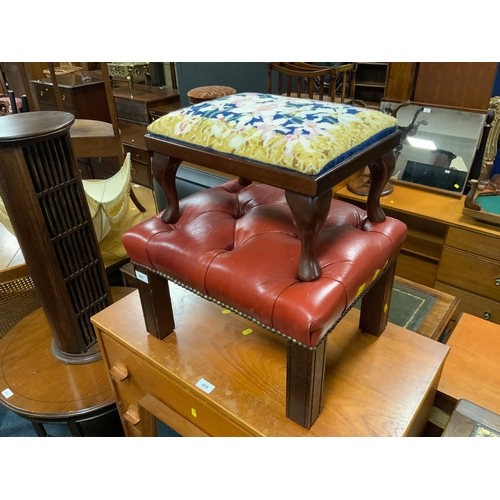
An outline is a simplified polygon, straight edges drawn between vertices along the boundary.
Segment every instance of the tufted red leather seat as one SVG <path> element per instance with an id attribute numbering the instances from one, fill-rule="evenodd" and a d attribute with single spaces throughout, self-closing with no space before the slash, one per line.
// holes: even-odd
<path id="1" fill-rule="evenodd" d="M 308 347 L 314 347 L 388 263 L 395 259 L 406 236 L 406 226 L 400 221 L 390 218 L 378 223 L 369 221 L 365 211 L 353 205 L 337 200 L 332 200 L 330 211 L 317 242 L 316 251 L 323 274 L 317 281 L 303 282 L 297 278 L 297 266 L 300 254 L 301 243 L 283 190 L 267 185 L 242 186 L 236 181 L 231 181 L 220 186 L 201 191 L 181 200 L 179 220 L 174 224 L 163 224 L 160 214 L 126 232 L 123 238 L 124 245 L 132 261 L 180 283 L 211 299 L 217 301 Z"/>
<path id="2" fill-rule="evenodd" d="M 407 232 L 404 223 L 385 217 L 380 205 L 380 193 L 395 169 L 394 149 L 400 141 L 396 120 L 379 112 L 343 105 L 246 92 L 191 106 L 165 116 L 149 126 L 145 145 L 153 152 L 152 171 L 168 200 L 167 210 L 124 234 L 123 243 L 135 267 L 146 330 L 161 340 L 175 329 L 175 319 L 170 303 L 168 281 L 172 280 L 288 338 L 286 374 L 286 416 L 308 429 L 321 412 L 326 358 L 326 335 L 361 296 L 360 327 L 363 332 L 379 336 L 387 324 L 396 258 Z M 237 176 L 238 180 L 191 195 L 179 202 L 175 179 L 182 160 Z M 332 199 L 332 187 L 366 166 L 370 169 L 371 183 L 365 211 L 349 204 Z"/>

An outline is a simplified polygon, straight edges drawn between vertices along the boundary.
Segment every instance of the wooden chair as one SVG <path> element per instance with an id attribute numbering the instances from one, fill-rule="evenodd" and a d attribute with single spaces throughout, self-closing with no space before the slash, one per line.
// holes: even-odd
<path id="1" fill-rule="evenodd" d="M 84 119 L 76 119 L 70 130 L 70 135 L 76 158 L 117 157 L 121 166 L 124 162 L 124 152 L 114 100 L 111 83 L 109 76 L 107 63 L 99 63 L 101 68 L 109 111 L 111 119 L 111 123 L 96 120 Z M 60 111 L 64 111 L 62 96 L 58 83 L 55 68 L 53 63 L 48 63 L 48 66 L 58 108 Z M 130 196 L 133 202 L 141 212 L 146 212 L 145 208 L 139 201 L 133 190 L 134 189 L 130 189 Z"/>
<path id="2" fill-rule="evenodd" d="M 10 113 L 15 113 L 22 108 L 23 104 L 22 99 L 16 98 L 14 92 L 8 89 L 3 74 L 3 72 L 0 68 L 0 105 L 1 107 L 0 112 L 0 116 Z"/>
<path id="3" fill-rule="evenodd" d="M 283 95 L 344 103 L 354 103 L 354 87 L 356 68 L 356 63 L 349 63 L 337 67 L 321 66 L 303 62 L 279 62 L 277 63 L 268 63 L 268 93 L 275 93 Z M 277 92 L 273 92 L 273 71 L 278 74 Z"/>
<path id="4" fill-rule="evenodd" d="M 0 339 L 4 337 L 17 323 L 41 306 L 36 293 L 35 287 L 26 264 L 19 265 L 0 270 Z"/>
<path id="5" fill-rule="evenodd" d="M 119 125 L 107 65 L 106 63 L 98 63 L 100 64 L 106 95 L 107 103 L 110 111 L 111 123 L 96 120 L 80 119 L 77 118 L 70 130 L 70 134 L 75 152 L 76 158 L 101 157 L 117 157 L 122 165 L 125 157 L 121 140 Z M 63 98 L 58 83 L 55 70 L 53 63 L 48 63 L 49 70 L 57 105 L 60 111 L 64 111 Z"/>

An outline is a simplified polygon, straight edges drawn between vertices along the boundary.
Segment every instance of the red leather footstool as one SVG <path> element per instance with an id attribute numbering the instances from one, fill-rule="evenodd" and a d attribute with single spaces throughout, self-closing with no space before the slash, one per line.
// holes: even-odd
<path id="1" fill-rule="evenodd" d="M 288 340 L 286 398 L 286 413 L 289 418 L 309 429 L 321 411 L 327 335 L 361 296 L 360 329 L 377 336 L 382 333 L 387 323 L 396 260 L 407 231 L 402 222 L 384 216 L 379 204 L 380 192 L 394 169 L 394 147 L 400 142 L 395 120 L 385 115 L 344 105 L 258 94 L 238 94 L 191 106 L 165 116 L 151 124 L 145 141 L 153 154 L 153 173 L 166 194 L 168 203 L 166 211 L 125 232 L 123 243 L 135 267 L 147 331 L 162 339 L 175 328 L 167 281 L 173 281 L 240 314 Z M 175 187 L 175 174 L 182 159 L 241 177 L 237 180 L 190 195 L 179 202 Z M 367 164 L 373 177 L 366 211 L 332 198 L 331 187 Z"/>
<path id="2" fill-rule="evenodd" d="M 180 216 L 176 224 L 164 224 L 160 214 L 128 231 L 123 238 L 124 245 L 140 276 L 154 286 L 163 286 L 161 305 L 163 312 L 168 306 L 167 280 L 171 280 L 252 320 L 268 329 L 289 339 L 290 361 L 287 367 L 287 387 L 296 403 L 288 401 L 288 417 L 309 428 L 320 410 L 320 396 L 310 415 L 303 415 L 307 407 L 302 401 L 308 395 L 295 393 L 309 390 L 303 376 L 304 368 L 294 351 L 307 358 L 313 358 L 313 374 L 324 370 L 325 339 L 327 334 L 358 299 L 364 294 L 360 326 L 363 331 L 380 335 L 387 321 L 396 258 L 406 235 L 406 225 L 390 217 L 380 223 L 370 223 L 364 210 L 339 200 L 333 200 L 328 216 L 319 235 L 316 248 L 322 277 L 309 283 L 297 279 L 297 267 L 301 250 L 300 238 L 283 190 L 265 185 L 242 186 L 235 180 L 219 186 L 196 193 L 180 201 Z M 312 391 L 321 393 L 322 386 Z"/>

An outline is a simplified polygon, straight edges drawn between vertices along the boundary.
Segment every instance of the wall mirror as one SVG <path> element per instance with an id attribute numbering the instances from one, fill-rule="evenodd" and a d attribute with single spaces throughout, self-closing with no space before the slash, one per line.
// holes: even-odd
<path id="1" fill-rule="evenodd" d="M 483 112 L 411 102 L 390 101 L 385 99 L 380 101 L 380 110 L 397 117 L 399 127 L 402 131 L 402 142 L 396 150 L 396 165 L 391 183 L 411 184 L 421 188 L 433 190 L 452 195 L 459 196 L 463 194 L 476 151 L 479 145 L 487 113 Z"/>

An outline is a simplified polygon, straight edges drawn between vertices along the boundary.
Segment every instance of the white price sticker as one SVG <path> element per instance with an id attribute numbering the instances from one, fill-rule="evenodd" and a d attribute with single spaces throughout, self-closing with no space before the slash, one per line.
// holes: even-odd
<path id="1" fill-rule="evenodd" d="M 14 393 L 9 389 L 4 389 L 6 390 L 2 391 L 2 395 L 7 399 L 11 397 Z"/>
<path id="2" fill-rule="evenodd" d="M 216 387 L 202 378 L 196 384 L 196 386 L 208 394 Z"/>
<path id="3" fill-rule="evenodd" d="M 423 108 L 423 112 L 426 113 L 431 113 L 431 108 Z"/>
<path id="4" fill-rule="evenodd" d="M 148 283 L 148 279 L 147 275 L 141 272 L 136 270 L 135 272 L 137 279 L 146 283 Z"/>

